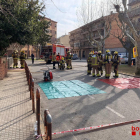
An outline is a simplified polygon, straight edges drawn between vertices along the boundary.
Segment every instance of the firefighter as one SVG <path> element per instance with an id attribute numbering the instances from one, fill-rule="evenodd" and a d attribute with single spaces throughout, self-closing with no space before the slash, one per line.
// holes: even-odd
<path id="1" fill-rule="evenodd" d="M 91 52 L 90 51 L 89 56 L 87 60 L 88 67 L 87 74 L 88 75 L 92 74 L 91 73 L 92 67 L 92 57 L 93 53 Z"/>
<path id="2" fill-rule="evenodd" d="M 61 69 L 64 70 L 65 66 L 65 61 L 63 56 L 60 61 L 60 71 Z"/>
<path id="3" fill-rule="evenodd" d="M 15 50 L 12 55 L 13 59 L 14 64 L 13 62 L 13 68 L 18 68 L 18 52 L 19 51 Z"/>
<path id="4" fill-rule="evenodd" d="M 68 56 L 70 52 L 68 51 L 67 53 L 66 60 L 67 70 L 68 68 Z"/>
<path id="5" fill-rule="evenodd" d="M 53 69 L 57 69 L 55 68 L 56 58 L 56 53 L 54 52 L 52 56 L 53 68 Z"/>
<path id="6" fill-rule="evenodd" d="M 118 66 L 120 62 L 120 57 L 118 56 L 118 52 L 116 50 L 114 53 L 113 63 L 115 76 L 113 77 L 118 78 Z"/>
<path id="7" fill-rule="evenodd" d="M 66 62 L 67 60 L 67 69 L 70 69 L 71 57 L 70 51 L 68 51 L 67 58 Z"/>
<path id="8" fill-rule="evenodd" d="M 98 52 L 96 51 L 95 51 L 92 57 L 92 76 L 95 77 L 95 69 L 96 71 L 96 76 L 99 77 L 100 77 L 98 69 L 99 64 L 98 59 L 98 54 L 97 56 Z"/>
<path id="9" fill-rule="evenodd" d="M 110 52 L 110 50 L 106 50 L 106 54 L 104 58 L 105 68 L 105 76 L 108 80 L 109 78 L 111 73 L 112 61 L 112 56 Z"/>
<path id="10" fill-rule="evenodd" d="M 70 69 L 72 69 L 72 59 L 73 55 L 74 54 L 70 53 Z"/>
<path id="11" fill-rule="evenodd" d="M 103 68 L 102 70 L 103 63 L 103 59 L 102 52 L 100 51 L 98 51 L 98 55 L 99 65 L 98 70 L 101 71 L 101 76 L 103 73 Z"/>
<path id="12" fill-rule="evenodd" d="M 21 50 L 20 59 L 21 68 L 24 68 L 25 66 L 25 53 L 26 52 L 22 51 Z"/>

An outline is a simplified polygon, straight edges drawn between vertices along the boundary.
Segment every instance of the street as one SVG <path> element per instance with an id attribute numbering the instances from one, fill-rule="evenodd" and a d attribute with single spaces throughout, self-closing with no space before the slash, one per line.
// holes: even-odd
<path id="1" fill-rule="evenodd" d="M 73 68 L 72 70 L 63 70 L 65 71 L 58 70 L 58 66 L 56 64 L 56 70 L 52 70 L 52 64 L 46 65 L 44 61 L 41 60 L 35 61 L 35 64 L 31 64 L 31 60 L 27 60 L 28 65 L 33 77 L 35 81 L 35 89 L 39 88 L 41 95 L 41 115 L 43 119 L 44 113 L 43 115 L 45 109 L 49 109 L 51 115 L 53 120 L 52 125 L 52 133 L 57 132 L 76 129 L 94 126 L 123 122 L 140 119 L 140 114 L 139 116 L 140 108 L 140 92 L 139 88 L 129 89 L 120 89 L 98 80 L 99 79 L 105 79 L 104 75 L 99 78 L 87 75 L 87 66 L 86 68 L 87 62 L 78 60 L 73 60 L 72 64 Z M 47 65 L 53 73 L 53 81 L 61 81 L 78 80 L 88 84 L 106 92 L 107 93 L 87 95 L 82 96 L 53 99 L 48 100 L 42 89 L 39 87 L 38 83 L 43 82 L 43 74 L 42 69 L 47 69 Z M 53 135 L 53 140 L 119 140 L 117 139 L 126 140 L 132 140 L 130 139 L 136 140 L 140 139 L 139 131 L 136 136 L 132 136 L 132 127 L 139 127 L 140 123 L 138 122 L 129 124 L 112 127 L 109 127 L 104 129 L 83 131 L 77 132 L 69 132 L 71 133 Z M 133 77 L 120 74 L 118 78 L 131 78 Z M 113 78 L 114 73 L 112 73 L 110 78 Z"/>

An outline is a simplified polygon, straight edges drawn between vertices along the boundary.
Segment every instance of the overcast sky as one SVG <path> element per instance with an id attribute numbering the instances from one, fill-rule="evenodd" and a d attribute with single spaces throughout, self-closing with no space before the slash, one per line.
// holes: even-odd
<path id="1" fill-rule="evenodd" d="M 77 18 L 76 14 L 77 8 L 81 6 L 81 4 L 82 0 L 53 0 L 53 2 L 50 0 L 44 0 L 44 1 L 46 8 L 45 12 L 44 12 L 46 16 L 46 17 L 50 18 L 55 21 L 57 22 L 57 38 L 65 34 L 65 33 L 68 34 L 68 32 L 69 32 L 77 28 L 78 28 Z M 92 0 L 92 2 L 97 2 L 102 1 L 102 0 L 96 0 Z M 103 0 L 103 1 L 105 1 L 107 0 Z"/>

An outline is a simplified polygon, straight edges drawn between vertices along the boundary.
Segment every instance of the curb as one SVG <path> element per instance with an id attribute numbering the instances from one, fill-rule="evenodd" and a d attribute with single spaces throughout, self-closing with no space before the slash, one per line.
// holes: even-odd
<path id="1" fill-rule="evenodd" d="M 140 76 L 138 76 L 126 73 L 120 72 L 117 73 L 121 74 L 134 77 L 139 78 L 140 78 Z"/>

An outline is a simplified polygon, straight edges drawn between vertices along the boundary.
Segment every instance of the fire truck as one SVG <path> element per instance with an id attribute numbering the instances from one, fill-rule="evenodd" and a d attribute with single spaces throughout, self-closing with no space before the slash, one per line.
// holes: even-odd
<path id="1" fill-rule="evenodd" d="M 55 51 L 57 56 L 58 52 L 60 55 L 60 59 L 62 57 L 66 57 L 67 53 L 67 51 L 70 51 L 70 47 L 68 47 L 58 44 L 47 44 L 47 46 L 42 47 L 41 52 L 40 58 L 45 60 L 46 64 L 50 64 L 52 60 L 52 55 Z"/>

